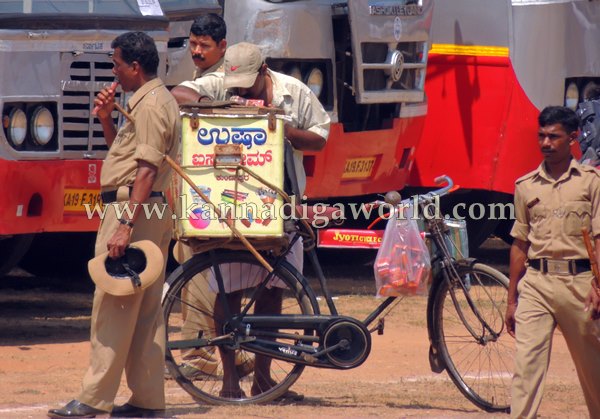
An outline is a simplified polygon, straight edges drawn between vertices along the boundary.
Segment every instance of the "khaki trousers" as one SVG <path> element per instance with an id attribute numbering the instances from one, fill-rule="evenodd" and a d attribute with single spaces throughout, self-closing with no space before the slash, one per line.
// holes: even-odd
<path id="1" fill-rule="evenodd" d="M 600 338 L 598 321 L 590 321 L 590 312 L 584 312 L 584 301 L 591 287 L 592 274 L 587 272 L 576 275 L 559 275 L 543 274 L 529 267 L 525 275 L 518 284 L 519 299 L 516 314 L 516 358 L 512 389 L 511 418 L 535 418 L 542 399 L 546 375 L 549 363 L 554 329 L 558 326 L 562 331 L 575 365 L 591 418 L 600 418 Z"/>
<path id="2" fill-rule="evenodd" d="M 112 296 L 97 288 L 94 294 L 91 327 L 91 345 L 90 364 L 83 380 L 82 391 L 77 400 L 103 411 L 111 411 L 120 383 L 122 373 L 125 371 L 128 386 L 132 393 L 128 402 L 135 406 L 150 409 L 165 409 L 164 380 L 165 333 L 164 319 L 161 308 L 161 301 L 172 222 L 170 209 L 166 208 L 164 215 L 159 218 L 155 213 L 149 220 L 144 213 L 139 216 L 132 231 L 131 242 L 142 240 L 150 240 L 157 244 L 163 252 L 165 263 L 161 276 L 154 284 L 142 291 L 130 296 Z M 107 242 L 119 226 L 115 211 L 115 206 L 123 207 L 123 202 L 107 205 L 107 212 L 101 223 L 96 242 L 95 251 L 96 255 L 107 252 Z M 148 199 L 150 204 L 156 204 L 163 209 L 162 197 Z"/>

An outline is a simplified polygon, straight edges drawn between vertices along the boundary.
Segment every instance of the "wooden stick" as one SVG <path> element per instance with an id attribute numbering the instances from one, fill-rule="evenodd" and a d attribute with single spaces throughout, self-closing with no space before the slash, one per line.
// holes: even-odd
<path id="1" fill-rule="evenodd" d="M 587 228 L 583 226 L 582 230 L 583 238 L 590 261 L 591 268 L 597 288 L 600 288 L 600 275 L 593 245 Z"/>
<path id="2" fill-rule="evenodd" d="M 211 206 L 219 218 L 221 219 L 222 215 L 220 211 L 200 189 L 195 184 L 183 170 L 180 166 L 167 155 L 165 155 L 165 160 L 194 190 L 201 198 Z M 271 266 L 245 237 L 234 225 L 234 223 L 228 218 L 224 218 L 224 221 L 234 234 L 264 267 L 270 273 L 274 272 Z"/>
<path id="3" fill-rule="evenodd" d="M 124 115 L 125 118 L 129 120 L 132 124 L 135 124 L 134 118 L 122 107 L 119 103 L 115 102 L 114 105 L 117 110 Z"/>

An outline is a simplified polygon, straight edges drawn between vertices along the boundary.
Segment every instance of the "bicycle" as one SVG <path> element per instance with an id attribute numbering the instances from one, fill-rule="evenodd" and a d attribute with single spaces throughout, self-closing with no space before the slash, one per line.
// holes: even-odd
<path id="1" fill-rule="evenodd" d="M 384 324 L 380 317 L 398 297 L 388 297 L 362 321 L 338 313 L 314 252 L 309 254 L 318 277 L 322 293 L 330 313 L 322 314 L 314 291 L 304 276 L 284 260 L 285 252 L 279 256 L 263 253 L 274 269 L 270 274 L 253 255 L 243 251 L 211 251 L 206 254 L 198 254 L 175 270 L 166 281 L 163 306 L 167 327 L 167 348 L 166 361 L 169 372 L 179 385 L 195 399 L 210 404 L 241 404 L 270 402 L 283 395 L 300 376 L 306 366 L 346 370 L 360 366 L 370 354 L 372 331 L 383 332 Z M 427 308 L 427 325 L 430 344 L 429 359 L 432 371 L 440 373 L 445 369 L 462 394 L 478 407 L 489 412 L 508 412 L 514 347 L 504 325 L 508 280 L 502 273 L 473 259 L 457 260 L 451 256 L 445 221 L 434 217 L 430 205 L 436 197 L 447 193 L 454 187 L 450 178 L 443 176 L 435 181 L 447 181 L 447 186 L 418 197 L 418 203 L 425 222 L 425 235 L 435 244 L 431 265 L 438 268 L 429 288 Z M 272 386 L 252 395 L 253 372 L 240 380 L 241 397 L 230 398 L 220 395 L 221 381 L 218 368 L 215 373 L 200 380 L 187 378 L 180 369 L 186 364 L 185 354 L 191 350 L 203 350 L 216 355 L 219 347 L 237 351 L 248 361 L 253 353 L 271 357 L 270 375 Z M 277 281 L 285 284 L 284 301 L 281 314 L 254 313 L 256 296 Z M 181 291 L 200 293 L 193 280 L 199 275 L 212 281 L 216 292 L 195 296 L 195 300 L 213 301 L 218 298 L 224 314 L 219 316 L 205 307 L 194 307 L 181 298 Z M 233 310 L 227 302 L 224 277 L 237 277 L 245 286 L 240 310 Z M 183 330 L 182 306 L 187 310 L 196 310 L 212 319 L 220 328 L 207 327 Z M 302 232 L 296 231 L 291 243 L 299 238 Z M 369 328 L 379 318 L 377 325 Z"/>

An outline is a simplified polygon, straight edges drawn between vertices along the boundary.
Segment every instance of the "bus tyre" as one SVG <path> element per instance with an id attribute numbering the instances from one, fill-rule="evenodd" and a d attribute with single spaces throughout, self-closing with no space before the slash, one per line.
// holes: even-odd
<path id="1" fill-rule="evenodd" d="M 22 259 L 19 266 L 32 274 L 38 276 L 84 277 L 88 276 L 87 269 L 87 263 L 94 255 L 94 246 L 96 233 L 46 233 L 37 235 L 29 250 Z"/>
<path id="2" fill-rule="evenodd" d="M 28 250 L 34 237 L 34 234 L 24 234 L 22 235 L 17 235 L 6 238 L 0 238 L 0 277 L 1 277 L 7 274 L 17 265 Z"/>

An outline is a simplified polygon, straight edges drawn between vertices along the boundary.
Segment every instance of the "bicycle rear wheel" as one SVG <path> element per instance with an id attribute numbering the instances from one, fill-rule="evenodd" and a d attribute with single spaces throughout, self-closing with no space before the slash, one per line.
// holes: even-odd
<path id="1" fill-rule="evenodd" d="M 167 330 L 167 342 L 166 363 L 170 377 L 175 379 L 182 388 L 197 400 L 211 404 L 236 404 L 268 402 L 282 396 L 299 377 L 305 366 L 274 359 L 270 363 L 271 388 L 261 388 L 259 393 L 252 394 L 252 387 L 256 380 L 254 366 L 254 354 L 242 349 L 236 349 L 236 369 L 240 378 L 241 395 L 221 394 L 223 365 L 219 350 L 220 344 L 229 348 L 227 340 L 214 339 L 231 332 L 216 329 L 215 324 L 227 324 L 229 319 L 224 319 L 215 314 L 214 305 L 217 294 L 208 285 L 210 280 L 216 288 L 215 269 L 219 269 L 222 275 L 232 280 L 240 281 L 243 287 L 241 308 L 246 307 L 261 280 L 266 277 L 267 272 L 251 254 L 242 252 L 219 252 L 213 261 L 208 255 L 197 255 L 175 270 L 167 280 L 163 306 Z M 305 282 L 298 279 L 299 273 L 284 260 L 273 272 L 271 284 L 278 282 L 286 287 L 283 293 L 282 314 L 312 314 L 319 311 L 313 293 L 305 288 Z M 289 339 L 276 338 L 284 345 L 300 343 Z M 232 313 L 240 313 L 240 308 L 228 307 Z M 254 313 L 254 303 L 248 311 L 249 316 Z"/>
<path id="2" fill-rule="evenodd" d="M 451 285 L 441 278 L 434 297 L 433 314 L 433 344 L 436 345 L 451 379 L 468 400 L 487 412 L 510 411 L 510 391 L 514 362 L 515 348 L 514 339 L 507 333 L 504 322 L 507 300 L 508 279 L 500 272 L 484 264 L 476 263 L 472 266 L 456 267 L 461 280 L 466 286 L 474 308 L 470 306 L 467 297 L 458 283 Z M 455 295 L 456 305 L 451 297 Z M 479 312 L 479 318 L 474 311 Z"/>

